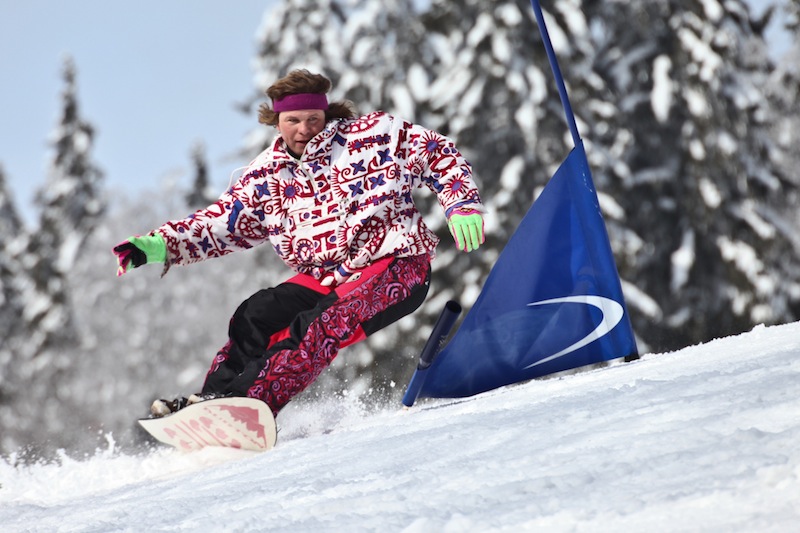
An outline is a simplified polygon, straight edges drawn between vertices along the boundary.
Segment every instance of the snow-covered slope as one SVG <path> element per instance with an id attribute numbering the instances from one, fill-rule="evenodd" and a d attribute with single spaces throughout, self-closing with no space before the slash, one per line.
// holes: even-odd
<path id="1" fill-rule="evenodd" d="M 64 457 L 60 464 L 15 466 L 12 460 L 0 462 L 0 522 L 2 531 L 395 531 L 418 532 L 445 531 L 797 531 L 800 519 L 800 323 L 764 328 L 668 354 L 646 355 L 642 360 L 576 375 L 510 387 L 465 400 L 428 402 L 405 411 L 392 407 L 368 414 L 346 399 L 287 408 L 278 419 L 283 428 L 277 449 L 258 456 L 224 449 L 185 454 L 162 449 L 133 456 L 112 446 L 81 462 Z"/>

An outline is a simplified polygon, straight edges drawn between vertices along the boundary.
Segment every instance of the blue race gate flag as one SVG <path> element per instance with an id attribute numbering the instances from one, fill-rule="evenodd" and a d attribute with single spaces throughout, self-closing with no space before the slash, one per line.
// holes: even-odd
<path id="1" fill-rule="evenodd" d="M 528 212 L 495 264 L 480 295 L 452 340 L 439 352 L 440 345 L 461 308 L 453 302 L 448 303 L 422 355 L 421 360 L 402 401 L 410 407 L 418 397 L 464 397 L 533 378 L 612 359 L 638 356 L 634 335 L 623 298 L 620 282 L 585 153 L 558 63 L 548 34 L 539 0 L 531 0 L 575 146 Z"/>
<path id="2" fill-rule="evenodd" d="M 619 279 L 582 143 L 578 143 L 534 203 L 496 262 L 480 295 L 459 329 L 425 373 L 419 392 L 421 397 L 460 397 L 472 395 L 506 385 L 598 362 L 637 354 L 634 336 L 623 298 Z M 405 405 L 412 405 L 415 398 L 404 399 Z"/>

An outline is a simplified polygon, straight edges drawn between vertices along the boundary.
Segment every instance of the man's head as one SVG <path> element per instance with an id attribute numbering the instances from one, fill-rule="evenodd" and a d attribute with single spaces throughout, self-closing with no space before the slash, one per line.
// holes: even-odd
<path id="1" fill-rule="evenodd" d="M 267 89 L 266 93 L 273 101 L 272 107 L 265 103 L 259 108 L 259 122 L 277 127 L 289 149 L 297 155 L 302 154 L 307 143 L 324 128 L 327 121 L 334 118 L 351 118 L 356 115 L 352 103 L 348 101 L 328 103 L 326 94 L 332 86 L 329 79 L 319 74 L 314 74 L 305 69 L 293 71 L 277 81 Z"/>

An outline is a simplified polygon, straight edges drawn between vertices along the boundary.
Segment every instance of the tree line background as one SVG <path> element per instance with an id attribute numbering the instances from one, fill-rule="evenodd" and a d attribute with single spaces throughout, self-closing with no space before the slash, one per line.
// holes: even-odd
<path id="1" fill-rule="evenodd" d="M 757 324 L 783 323 L 800 319 L 800 246 L 797 208 L 800 155 L 800 41 L 798 37 L 800 2 L 789 0 L 782 5 L 794 38 L 793 49 L 782 58 L 771 57 L 763 34 L 772 10 L 757 19 L 742 0 L 648 0 L 632 3 L 591 0 L 541 1 L 586 148 L 641 353 L 662 352 L 748 330 Z M 0 166 L 0 451 L 88 450 L 104 431 L 132 437 L 134 419 L 145 414 L 152 398 L 196 392 L 213 354 L 225 342 L 228 319 L 239 303 L 252 293 L 290 275 L 267 246 L 170 272 L 163 280 L 157 267 L 144 268 L 116 280 L 112 246 L 129 235 L 146 232 L 169 219 L 182 217 L 216 199 L 200 145 L 191 155 L 194 176 L 127 199 L 109 188 L 91 150 L 96 128 L 80 112 L 76 65 L 66 59 L 63 70 L 62 117 L 53 134 L 51 165 L 38 193 L 39 220 L 33 229 L 20 219 Z M 485 247 L 477 254 L 457 254 L 436 203 L 424 193 L 417 199 L 428 223 L 442 238 L 428 300 L 418 312 L 342 353 L 333 366 L 299 401 L 345 392 L 377 403 L 397 401 L 413 371 L 417 356 L 446 300 L 455 299 L 470 306 L 495 260 L 538 193 L 573 146 L 529 3 L 519 0 L 486 3 L 475 0 L 329 0 L 321 2 L 286 0 L 258 27 L 257 78 L 266 82 L 244 94 L 243 112 L 253 117 L 254 133 L 238 155 L 244 165 L 270 142 L 275 131 L 256 125 L 256 109 L 268 84 L 295 67 L 323 72 L 334 81 L 331 99 L 350 98 L 362 113 L 379 108 L 451 136 L 472 163 L 487 209 Z"/>

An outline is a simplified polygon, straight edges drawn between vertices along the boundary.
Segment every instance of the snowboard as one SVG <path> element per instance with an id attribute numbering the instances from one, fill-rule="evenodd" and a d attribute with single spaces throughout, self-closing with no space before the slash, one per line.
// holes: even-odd
<path id="1" fill-rule="evenodd" d="M 275 445 L 277 437 L 277 430 L 274 417 L 268 405 L 257 399 L 241 397 L 227 397 L 208 400 L 193 404 L 164 417 L 140 419 L 139 424 L 153 437 L 163 443 L 184 451 L 193 451 L 208 447 L 225 447 L 257 451 L 267 451 Z"/>

